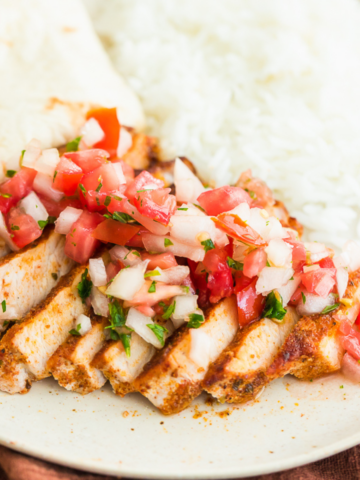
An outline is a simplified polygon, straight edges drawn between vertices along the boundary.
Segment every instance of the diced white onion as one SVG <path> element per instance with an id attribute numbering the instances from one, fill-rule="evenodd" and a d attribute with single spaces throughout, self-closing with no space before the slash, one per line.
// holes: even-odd
<path id="1" fill-rule="evenodd" d="M 98 287 L 106 285 L 107 281 L 107 274 L 104 262 L 102 258 L 101 257 L 99 258 L 93 258 L 89 260 L 89 274 L 94 286 Z"/>
<path id="2" fill-rule="evenodd" d="M 333 258 L 333 262 L 336 268 L 341 268 L 339 267 L 347 268 L 349 267 L 350 259 L 349 254 L 346 252 L 342 252 L 341 254 L 336 256 Z"/>
<path id="3" fill-rule="evenodd" d="M 126 322 L 126 326 L 132 329 L 141 337 L 147 342 L 151 344 L 158 349 L 163 348 L 161 343 L 151 329 L 146 325 L 154 325 L 153 320 L 149 317 L 144 315 L 134 308 L 130 308 L 128 314 Z"/>
<path id="4" fill-rule="evenodd" d="M 174 214 L 177 216 L 206 216 L 206 213 L 193 205 L 195 204 L 187 203 L 183 203 L 180 208 L 179 206 Z"/>
<path id="5" fill-rule="evenodd" d="M 275 267 L 283 267 L 290 268 L 292 261 L 292 246 L 280 239 L 271 239 L 268 245 L 265 249 L 267 256 L 268 261 Z"/>
<path id="6" fill-rule="evenodd" d="M 300 275 L 298 276 L 294 276 L 293 280 L 289 280 L 285 285 L 277 289 L 278 293 L 281 295 L 283 302 L 283 306 L 286 306 L 289 302 L 292 296 L 295 292 L 298 286 L 301 282 L 301 277 Z"/>
<path id="7" fill-rule="evenodd" d="M 112 164 L 118 179 L 119 183 L 119 185 L 122 185 L 126 183 L 126 179 L 125 177 L 120 163 L 114 163 Z"/>
<path id="8" fill-rule="evenodd" d="M 83 212 L 83 210 L 74 208 L 68 206 L 61 212 L 58 218 L 55 222 L 55 232 L 66 235 L 70 232 L 72 226 L 79 218 Z"/>
<path id="9" fill-rule="evenodd" d="M 131 301 L 144 284 L 145 282 L 144 275 L 149 259 L 133 267 L 127 268 L 122 269 L 114 278 L 110 285 L 106 291 L 106 294 L 125 300 Z"/>
<path id="10" fill-rule="evenodd" d="M 200 248 L 195 248 L 192 246 L 184 244 L 179 242 L 173 238 L 155 235 L 148 233 L 143 233 L 142 237 L 144 245 L 147 251 L 159 253 L 168 252 L 172 253 L 177 256 L 188 258 L 194 261 L 198 262 L 203 260 L 205 255 L 205 251 L 202 247 Z M 164 243 L 165 241 L 165 237 L 173 244 L 166 247 Z"/>
<path id="11" fill-rule="evenodd" d="M 321 267 L 317 264 L 313 265 L 307 266 L 305 265 L 303 268 L 303 272 L 306 273 L 317 270 L 321 269 L 319 268 Z"/>
<path id="12" fill-rule="evenodd" d="M 152 282 L 152 279 L 156 279 L 158 277 L 151 277 L 150 276 L 151 280 L 147 280 L 139 291 L 135 295 L 131 301 L 124 302 L 124 307 L 131 306 L 145 305 L 152 306 L 160 301 L 174 297 L 186 294 L 185 288 L 177 285 L 167 285 L 160 282 L 156 282 L 156 291 L 148 293 Z"/>
<path id="13" fill-rule="evenodd" d="M 132 205 L 128 201 L 124 205 L 126 211 L 124 212 L 131 216 L 138 222 L 146 228 L 152 233 L 156 235 L 165 235 L 169 232 L 170 228 L 169 226 L 165 226 L 143 215 L 141 215 L 139 211 Z M 149 188 L 147 184 L 145 188 Z"/>
<path id="14" fill-rule="evenodd" d="M 37 171 L 50 176 L 53 177 L 56 169 L 56 167 L 60 160 L 59 152 L 56 148 L 47 149 L 43 150 L 40 156 L 33 167 Z"/>
<path id="15" fill-rule="evenodd" d="M 53 182 L 52 178 L 48 175 L 38 172 L 35 178 L 33 185 L 33 189 L 38 193 L 44 195 L 44 196 L 57 202 L 61 200 L 64 196 L 63 192 L 61 192 L 52 188 Z"/>
<path id="16" fill-rule="evenodd" d="M 185 323 L 185 318 L 178 319 L 174 319 L 172 316 L 172 320 L 171 318 L 174 328 L 177 329 Z"/>
<path id="17" fill-rule="evenodd" d="M 83 336 L 88 333 L 91 329 L 92 328 L 91 321 L 89 317 L 83 314 L 81 314 L 77 317 L 76 322 L 76 326 L 75 328 L 79 326 L 77 325 L 81 325 L 81 328 L 78 330 L 81 336 Z"/>
<path id="18" fill-rule="evenodd" d="M 96 315 L 107 317 L 109 316 L 109 309 L 108 307 L 109 303 L 109 299 L 105 294 L 101 293 L 99 289 L 95 287 L 93 287 L 91 291 L 90 299 L 93 310 Z"/>
<path id="19" fill-rule="evenodd" d="M 307 256 L 311 263 L 315 263 L 333 254 L 333 251 L 325 246 L 324 244 L 316 242 L 305 242 L 304 245 L 306 250 Z"/>
<path id="20" fill-rule="evenodd" d="M 191 341 L 191 345 L 190 350 L 189 357 L 198 367 L 202 368 L 207 369 L 210 363 L 212 357 L 212 353 L 214 341 L 207 333 L 203 331 L 199 328 L 200 329 L 190 329 Z"/>
<path id="21" fill-rule="evenodd" d="M 35 164 L 38 158 L 40 157 L 41 153 L 41 143 L 40 141 L 36 139 L 32 139 L 25 147 L 25 151 L 22 160 L 21 165 L 25 167 L 32 168 Z"/>
<path id="22" fill-rule="evenodd" d="M 177 285 L 181 285 L 184 280 L 190 273 L 189 267 L 185 266 L 176 266 L 163 270 L 157 266 L 156 271 L 160 274 L 153 279 L 158 282 L 162 282 L 166 284 Z"/>
<path id="23" fill-rule="evenodd" d="M 97 120 L 90 118 L 83 127 L 81 131 L 82 137 L 82 141 L 89 147 L 90 147 L 99 142 L 104 138 L 105 134 Z"/>
<path id="24" fill-rule="evenodd" d="M 135 250 L 132 251 L 123 246 L 115 246 L 109 250 L 110 257 L 114 261 L 119 260 L 126 266 L 134 266 L 143 263 L 140 254 Z"/>
<path id="25" fill-rule="evenodd" d="M 42 221 L 46 221 L 48 218 L 48 213 L 45 207 L 42 203 L 38 196 L 33 192 L 32 192 L 21 200 L 19 204 L 20 208 L 21 208 L 37 222 Z"/>
<path id="26" fill-rule="evenodd" d="M 344 252 L 348 253 L 349 259 L 349 272 L 355 271 L 356 270 L 360 268 L 360 247 L 358 243 L 354 241 L 348 241 L 344 246 Z"/>
<path id="27" fill-rule="evenodd" d="M 201 242 L 197 237 L 203 233 L 214 242 L 216 237 L 216 228 L 214 223 L 209 216 L 200 217 L 179 216 L 173 215 L 170 220 L 171 227 L 170 232 L 171 237 L 182 243 L 194 246 L 200 248 L 201 246 Z"/>
<path id="28" fill-rule="evenodd" d="M 120 129 L 119 141 L 117 149 L 117 155 L 120 159 L 132 146 L 132 135 L 126 128 L 122 127 Z"/>
<path id="29" fill-rule="evenodd" d="M 195 312 L 198 307 L 197 303 L 198 297 L 197 295 L 186 295 L 182 296 L 178 296 L 174 298 L 175 303 L 176 301 L 175 309 L 172 315 L 172 319 L 177 320 L 185 319 L 190 314 Z"/>
<path id="30" fill-rule="evenodd" d="M 177 201 L 186 203 L 191 202 L 195 202 L 199 195 L 205 191 L 205 189 L 200 181 L 186 165 L 178 158 L 175 160 L 174 175 L 174 179 L 175 189 Z"/>
<path id="31" fill-rule="evenodd" d="M 297 307 L 297 311 L 300 316 L 309 315 L 320 313 L 324 310 L 325 307 L 333 305 L 335 302 L 334 296 L 330 295 L 325 298 L 313 294 L 307 293 L 305 294 L 306 300 L 304 304 L 302 300 Z"/>
<path id="32" fill-rule="evenodd" d="M 261 293 L 264 295 L 268 294 L 271 290 L 277 289 L 285 285 L 290 279 L 294 275 L 294 270 L 291 268 L 265 267 L 264 267 L 259 276 L 258 280 L 256 284 L 256 291 L 258 294 Z"/>
<path id="33" fill-rule="evenodd" d="M 346 269 L 342 267 L 338 267 L 337 269 L 336 276 L 336 281 L 339 298 L 339 299 L 343 298 L 344 295 L 348 284 L 349 275 L 347 270 Z"/>
<path id="34" fill-rule="evenodd" d="M 2 238 L 12 251 L 18 251 L 19 249 L 15 243 L 14 243 L 8 230 L 5 222 L 3 214 L 0 211 L 0 237 Z"/>

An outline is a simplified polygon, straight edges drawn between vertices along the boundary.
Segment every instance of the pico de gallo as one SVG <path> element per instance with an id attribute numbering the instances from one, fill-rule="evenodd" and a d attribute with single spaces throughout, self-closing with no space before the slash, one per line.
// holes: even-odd
<path id="1" fill-rule="evenodd" d="M 198 328 L 204 321 L 204 310 L 226 297 L 236 295 L 240 328 L 265 317 L 282 323 L 288 305 L 294 306 L 300 315 L 329 314 L 350 300 L 344 298 L 350 273 L 360 267 L 360 250 L 356 242 L 348 242 L 341 254 L 335 256 L 333 250 L 318 242 L 302 242 L 293 224 L 278 216 L 273 195 L 266 185 L 246 171 L 235 185 L 212 188 L 204 185 L 186 163 L 179 159 L 174 161 L 173 176 L 174 189 L 160 176 L 145 171 L 137 172 L 122 159 L 132 146 L 132 131 L 119 124 L 115 109 L 90 110 L 80 136 L 69 143 L 62 155 L 56 148 L 42 149 L 39 140 L 32 139 L 21 154 L 19 171 L 7 171 L 8 180 L 0 185 L 0 234 L 12 250 L 16 251 L 39 238 L 47 225 L 53 223 L 57 232 L 66 236 L 65 254 L 76 262 L 89 266 L 77 290 L 85 302 L 91 302 L 96 314 L 109 317 L 109 334 L 111 339 L 122 339 L 125 349 L 129 349 L 129 336 L 133 330 L 157 348 L 161 348 L 167 336 L 185 322 L 189 328 Z M 339 336 L 346 353 L 344 360 L 346 368 L 360 379 L 360 319 L 353 326 L 345 320 L 341 325 Z M 80 325 L 71 334 L 78 335 L 86 333 L 86 327 Z M 102 243 L 108 246 L 101 254 L 97 254 Z"/>

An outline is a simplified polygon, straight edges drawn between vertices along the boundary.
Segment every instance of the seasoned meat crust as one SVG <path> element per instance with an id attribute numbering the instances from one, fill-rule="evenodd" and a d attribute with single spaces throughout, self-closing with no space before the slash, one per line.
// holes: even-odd
<path id="1" fill-rule="evenodd" d="M 338 340 L 338 331 L 341 319 L 348 319 L 353 322 L 360 309 L 360 270 L 350 273 L 348 286 L 344 298 L 348 299 L 350 306 L 341 305 L 338 309 L 327 314 L 319 314 L 302 317 L 286 340 L 283 346 L 266 372 L 269 381 L 290 373 L 300 379 L 309 380 L 339 370 L 341 366 L 341 360 L 344 352 Z"/>
<path id="2" fill-rule="evenodd" d="M 251 324 L 239 330 L 230 345 L 223 351 L 219 357 L 210 367 L 203 382 L 202 388 L 222 402 L 235 403 L 241 403 L 254 399 L 267 382 L 265 373 L 273 359 L 298 320 L 298 316 L 293 308 L 289 307 L 283 323 L 276 323 L 269 319 L 265 318 Z"/>
<path id="3" fill-rule="evenodd" d="M 108 322 L 107 318 L 97 316 L 91 313 L 91 322 L 92 326 L 91 330 L 82 336 L 75 336 L 69 335 L 65 342 L 61 345 L 47 362 L 47 369 L 53 376 L 57 380 L 60 385 L 68 390 L 77 392 L 84 395 L 100 388 L 105 384 L 106 379 L 102 373 L 97 369 L 91 366 L 91 362 L 97 353 L 102 347 L 105 342 L 105 333 L 104 329 Z"/>
<path id="4" fill-rule="evenodd" d="M 27 393 L 33 381 L 37 381 L 50 375 L 46 363 L 53 353 L 66 339 L 70 330 L 73 326 L 74 321 L 80 313 L 89 314 L 88 308 L 81 300 L 77 291 L 77 286 L 86 267 L 81 265 L 76 267 L 68 274 L 61 279 L 59 283 L 49 294 L 46 299 L 28 313 L 20 324 L 16 324 L 7 331 L 0 342 L 0 389 L 9 393 Z"/>
<path id="5" fill-rule="evenodd" d="M 184 325 L 168 339 L 163 349 L 159 350 L 146 366 L 134 383 L 134 388 L 145 396 L 163 413 L 168 415 L 179 412 L 186 408 L 202 391 L 202 382 L 209 364 L 217 358 L 221 352 L 233 339 L 238 328 L 237 310 L 235 296 L 223 300 L 209 309 L 205 316 L 205 321 L 197 330 L 205 333 L 213 344 L 206 365 L 201 367 L 191 359 L 192 329 Z"/>
<path id="6" fill-rule="evenodd" d="M 159 148 L 158 141 L 155 137 L 151 137 L 146 135 L 142 133 L 132 133 L 132 147 L 123 155 L 122 159 L 133 168 L 136 170 L 142 170 L 147 169 L 152 162 L 159 160 L 160 149 Z"/>

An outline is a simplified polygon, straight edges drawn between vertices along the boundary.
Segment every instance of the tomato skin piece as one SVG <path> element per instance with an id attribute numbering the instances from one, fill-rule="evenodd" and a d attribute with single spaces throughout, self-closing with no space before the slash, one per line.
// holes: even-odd
<path id="1" fill-rule="evenodd" d="M 257 276 L 260 272 L 266 265 L 267 260 L 267 256 L 263 248 L 259 248 L 254 250 L 245 256 L 243 270 L 244 275 L 250 278 Z"/>
<path id="2" fill-rule="evenodd" d="M 335 268 L 335 266 L 332 259 L 329 257 L 325 257 L 327 258 L 324 258 L 318 262 L 316 263 L 322 268 Z"/>
<path id="3" fill-rule="evenodd" d="M 81 202 L 83 206 L 87 208 L 91 212 L 104 212 L 105 214 L 106 209 L 105 205 L 106 197 L 108 196 L 106 192 L 97 192 L 94 190 L 88 190 L 85 195 L 81 191 L 80 198 Z"/>
<path id="4" fill-rule="evenodd" d="M 8 215 L 7 222 L 8 230 L 13 236 L 12 238 L 15 244 L 20 248 L 22 248 L 29 244 L 38 238 L 42 235 L 42 231 L 37 222 L 29 215 L 25 213 L 19 208 L 12 208 Z"/>
<path id="5" fill-rule="evenodd" d="M 84 175 L 81 182 L 86 191 L 94 190 L 94 191 L 98 190 L 98 192 L 107 192 L 116 191 L 120 188 L 120 183 L 114 168 L 114 166 L 110 163 L 103 165 L 91 172 Z"/>
<path id="6" fill-rule="evenodd" d="M 115 244 L 124 246 L 140 229 L 140 226 L 131 225 L 122 223 L 118 221 L 111 219 L 106 219 L 99 224 L 95 229 L 92 234 L 93 237 L 103 242 L 113 243 Z"/>
<path id="7" fill-rule="evenodd" d="M 256 286 L 257 278 L 252 280 L 250 284 L 236 293 L 238 312 L 238 319 L 240 327 L 243 327 L 254 321 L 258 320 L 260 317 L 265 305 L 265 297 L 260 294 L 258 295 L 256 292 Z"/>
<path id="8" fill-rule="evenodd" d="M 151 191 L 138 193 L 133 199 L 133 203 L 140 213 L 141 214 L 158 222 L 166 226 L 169 224 L 170 218 L 175 212 L 177 206 L 176 197 L 169 194 L 172 189 L 158 189 Z"/>
<path id="9" fill-rule="evenodd" d="M 62 157 L 56 168 L 56 175 L 54 176 L 53 187 L 55 189 L 63 192 L 66 196 L 70 196 L 74 195 L 81 180 L 83 173 L 80 167 L 79 167 L 73 162 L 65 157 Z"/>
<path id="10" fill-rule="evenodd" d="M 211 217 L 211 218 L 219 229 L 220 229 L 230 236 L 238 240 L 247 245 L 260 247 L 265 245 L 262 239 L 258 233 L 253 229 L 249 226 L 236 215 L 232 214 L 221 214 L 217 217 Z"/>
<path id="11" fill-rule="evenodd" d="M 103 222 L 103 217 L 96 213 L 92 213 L 84 210 L 79 218 L 72 226 L 70 232 L 66 235 L 65 248 L 65 253 L 68 257 L 81 264 L 86 264 L 89 259 L 94 253 L 100 242 L 91 235 L 99 223 Z"/>
<path id="12" fill-rule="evenodd" d="M 117 113 L 116 108 L 101 108 L 90 110 L 87 114 L 86 119 L 93 118 L 97 121 L 104 132 L 105 136 L 102 140 L 94 145 L 95 148 L 100 149 L 106 150 L 110 155 L 112 157 L 116 156 L 117 149 L 119 141 L 120 133 L 120 124 L 117 117 Z"/>
<path id="13" fill-rule="evenodd" d="M 302 272 L 303 267 L 306 263 L 306 251 L 304 246 L 302 243 L 292 239 L 284 239 L 285 242 L 292 246 L 293 246 L 292 253 L 292 268 L 294 269 L 295 273 L 299 273 Z"/>
<path id="14" fill-rule="evenodd" d="M 75 152 L 67 152 L 62 156 L 69 159 L 74 163 L 81 169 L 84 174 L 89 173 L 100 167 L 101 165 L 105 164 L 109 155 L 107 151 L 99 149 L 91 149 Z"/>
<path id="15" fill-rule="evenodd" d="M 13 178 L 9 179 L 0 186 L 0 211 L 5 214 L 23 198 L 28 195 L 31 191 L 34 180 L 37 173 L 35 170 L 28 168 L 24 167 L 15 174 Z M 10 197 L 6 198 L 7 194 Z M 5 197 L 2 195 L 3 193 Z"/>
<path id="16" fill-rule="evenodd" d="M 211 303 L 216 303 L 222 298 L 231 296 L 233 293 L 233 280 L 231 270 L 227 264 L 227 253 L 224 249 L 214 248 L 207 252 L 204 258 L 203 263 L 209 275 L 208 274 L 207 286 L 210 291 L 210 297 L 209 299 Z"/>
<path id="17" fill-rule="evenodd" d="M 336 269 L 328 268 L 322 268 L 301 274 L 301 278 L 302 282 L 308 292 L 319 295 L 324 298 L 330 293 L 334 286 L 336 282 Z"/>
<path id="18" fill-rule="evenodd" d="M 207 191 L 200 195 L 197 200 L 204 209 L 208 215 L 216 216 L 224 212 L 230 211 L 241 203 L 246 203 L 250 206 L 252 201 L 250 196 L 246 191 L 239 187 L 224 186 L 222 187 Z"/>
<path id="19" fill-rule="evenodd" d="M 210 304 L 209 302 L 210 292 L 207 286 L 207 273 L 196 273 L 198 263 L 188 259 L 187 260 L 190 270 L 191 279 L 194 285 L 196 290 L 196 294 L 198 295 L 198 304 L 200 308 L 207 308 Z"/>
<path id="20" fill-rule="evenodd" d="M 141 227 L 138 233 L 135 234 L 126 244 L 127 248 L 128 247 L 140 248 L 145 249 L 145 247 L 143 243 L 142 234 L 144 233 L 148 233 L 150 232 L 146 229 L 142 227 Z"/>
<path id="21" fill-rule="evenodd" d="M 234 289 L 235 293 L 237 293 L 241 291 L 252 283 L 253 279 L 248 277 L 243 274 L 243 272 L 236 272 L 235 279 L 235 285 Z"/>
<path id="22" fill-rule="evenodd" d="M 150 187 L 153 189 L 155 185 L 158 188 L 164 188 L 164 182 L 154 177 L 148 172 L 144 170 L 128 185 L 125 192 L 125 196 L 132 202 L 134 198 L 138 196 L 140 190 L 143 190 Z"/>
<path id="23" fill-rule="evenodd" d="M 69 198 L 69 197 L 61 199 L 58 203 L 53 200 L 38 194 L 38 196 L 45 207 L 47 211 L 50 216 L 58 217 L 63 210 L 68 206 L 79 209 L 82 209 L 82 205 L 79 199 L 75 198 Z"/>
<path id="24" fill-rule="evenodd" d="M 355 322 L 355 326 L 356 324 L 359 328 L 360 326 L 360 311 Z"/>
<path id="25" fill-rule="evenodd" d="M 141 254 L 141 256 L 143 261 L 150 260 L 147 269 L 149 270 L 153 270 L 158 267 L 164 270 L 170 268 L 178 266 L 178 264 L 173 254 L 169 252 L 158 254 L 152 254 L 145 252 Z"/>

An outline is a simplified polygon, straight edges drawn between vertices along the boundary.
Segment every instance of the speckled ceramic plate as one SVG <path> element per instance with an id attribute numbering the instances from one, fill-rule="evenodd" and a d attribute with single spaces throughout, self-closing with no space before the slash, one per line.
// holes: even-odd
<path id="1" fill-rule="evenodd" d="M 239 406 L 212 404 L 204 394 L 186 411 L 171 417 L 165 417 L 158 413 L 146 399 L 135 393 L 121 399 L 113 395 L 109 387 L 84 397 L 64 391 L 51 379 L 36 384 L 26 396 L 0 394 L 0 443 L 18 450 L 57 463 L 93 472 L 132 477 L 163 478 L 221 478 L 242 477 L 273 472 L 312 462 L 346 449 L 360 442 L 360 387 L 350 384 L 338 375 L 310 383 L 303 383 L 288 377 L 271 384 L 257 402 Z"/>

